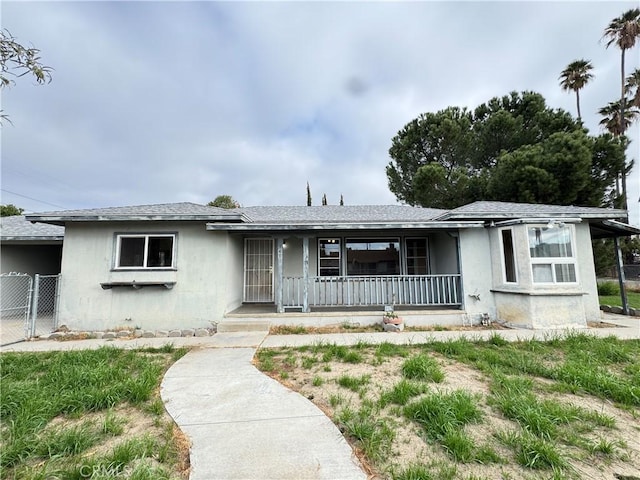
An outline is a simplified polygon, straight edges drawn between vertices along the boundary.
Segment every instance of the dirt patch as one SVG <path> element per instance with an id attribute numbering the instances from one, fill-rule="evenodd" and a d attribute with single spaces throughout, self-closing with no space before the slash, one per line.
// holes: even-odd
<path id="1" fill-rule="evenodd" d="M 554 473 L 549 470 L 533 470 L 520 466 L 516 460 L 514 450 L 501 442 L 500 435 L 510 432 L 521 432 L 519 425 L 505 417 L 490 404 L 489 378 L 478 370 L 456 361 L 430 352 L 445 373 L 443 382 L 429 384 L 430 391 L 444 391 L 463 390 L 472 394 L 483 414 L 481 422 L 467 425 L 464 431 L 476 447 L 483 447 L 492 452 L 498 460 L 481 463 L 474 461 L 466 463 L 454 462 L 443 446 L 429 439 L 420 426 L 404 416 L 401 406 L 391 404 L 385 407 L 373 407 L 374 416 L 392 425 L 395 437 L 385 459 L 377 462 L 374 467 L 368 464 L 371 479 L 385 479 L 411 465 L 420 464 L 434 466 L 434 472 L 443 465 L 452 466 L 457 473 L 451 478 L 467 480 L 472 478 L 524 480 L 552 478 Z M 355 411 L 377 405 L 382 393 L 390 391 L 401 378 L 402 365 L 406 358 L 399 356 L 379 357 L 373 348 L 356 349 L 364 357 L 359 363 L 346 363 L 335 358 L 327 360 L 312 349 L 301 351 L 290 349 L 280 357 L 273 357 L 274 365 L 271 376 L 311 400 L 340 426 L 336 419 L 345 408 Z M 590 453 L 580 448 L 562 444 L 557 444 L 557 450 L 568 459 L 569 466 L 559 478 L 584 479 L 607 479 L 640 477 L 640 411 L 620 408 L 612 403 L 591 396 L 553 393 L 547 387 L 535 392 L 542 399 L 547 398 L 574 405 L 589 411 L 607 415 L 615 420 L 614 428 L 598 427 L 584 434 L 584 441 L 594 445 L 600 442 L 612 446 L 612 452 L 605 455 L 596 451 Z M 354 391 L 339 385 L 340 378 L 345 376 L 362 380 L 364 386 Z M 355 440 L 347 437 L 364 463 L 369 462 Z M 406 350 L 412 355 L 425 352 L 418 347 Z M 548 386 L 549 381 L 541 381 L 541 387 Z M 445 478 L 435 472 L 433 478 Z"/>

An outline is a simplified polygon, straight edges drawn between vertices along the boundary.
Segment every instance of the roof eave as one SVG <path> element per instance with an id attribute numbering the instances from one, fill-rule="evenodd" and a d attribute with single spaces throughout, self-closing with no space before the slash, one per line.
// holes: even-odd
<path id="1" fill-rule="evenodd" d="M 0 242 L 17 242 L 15 241 L 24 242 L 44 242 L 42 241 L 51 242 L 61 242 L 64 240 L 64 236 L 0 236 Z"/>
<path id="2" fill-rule="evenodd" d="M 413 229 L 448 229 L 471 228 L 480 228 L 484 227 L 484 221 L 478 221 L 463 222 L 457 221 L 451 222 L 433 221 L 427 222 L 394 222 L 372 223 L 298 223 L 292 224 L 272 223 L 258 224 L 252 223 L 248 224 L 228 223 L 207 223 L 206 229 L 214 231 L 294 231 L 315 230 L 319 231 L 328 230 L 390 230 Z"/>
<path id="3" fill-rule="evenodd" d="M 56 225 L 63 225 L 69 222 L 114 222 L 153 221 L 216 221 L 222 218 L 233 221 L 244 221 L 242 215 L 233 215 L 227 216 L 202 214 L 204 215 L 193 214 L 185 215 L 176 214 L 176 215 L 95 215 L 69 216 L 57 216 L 25 215 L 27 221 L 46 223 Z"/>

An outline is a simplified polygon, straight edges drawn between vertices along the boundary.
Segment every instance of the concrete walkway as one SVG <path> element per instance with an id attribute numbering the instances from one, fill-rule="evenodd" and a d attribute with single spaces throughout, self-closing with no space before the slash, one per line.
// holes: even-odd
<path id="1" fill-rule="evenodd" d="M 162 383 L 161 394 L 169 413 L 191 441 L 191 480 L 236 479 L 283 479 L 367 479 L 351 448 L 335 425 L 313 403 L 260 372 L 251 363 L 256 349 L 249 348 L 194 350 L 174 364 L 167 372 Z"/>

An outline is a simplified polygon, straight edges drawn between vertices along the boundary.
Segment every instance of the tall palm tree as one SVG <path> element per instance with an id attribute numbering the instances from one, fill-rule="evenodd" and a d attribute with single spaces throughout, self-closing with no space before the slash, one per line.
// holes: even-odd
<path id="1" fill-rule="evenodd" d="M 625 91 L 626 94 L 631 95 L 629 102 L 630 107 L 631 106 L 640 108 L 640 69 L 636 68 L 632 74 L 628 76 L 626 80 Z"/>
<path id="2" fill-rule="evenodd" d="M 621 93 L 618 107 L 620 111 L 618 117 L 620 134 L 622 135 L 628 127 L 625 111 L 626 107 L 625 84 L 625 54 L 626 50 L 633 48 L 636 42 L 640 37 L 640 8 L 636 8 L 627 11 L 619 17 L 613 19 L 607 27 L 604 32 L 603 38 L 607 39 L 606 48 L 615 43 L 621 49 Z M 624 207 L 626 210 L 627 206 L 626 172 L 621 172 Z"/>
<path id="3" fill-rule="evenodd" d="M 624 113 L 625 103 L 625 54 L 626 50 L 633 48 L 636 42 L 640 37 L 640 8 L 628 10 L 619 17 L 613 19 L 605 30 L 603 37 L 607 39 L 606 48 L 615 43 L 621 49 L 621 88 L 620 105 L 621 113 L 619 118 L 620 122 L 625 117 Z"/>
<path id="4" fill-rule="evenodd" d="M 579 92 L 593 77 L 593 76 L 590 72 L 593 68 L 590 61 L 582 59 L 571 62 L 562 72 L 559 78 L 561 80 L 560 85 L 563 90 L 567 91 L 571 90 L 575 92 L 576 96 L 577 112 L 578 120 L 581 121 L 580 101 Z"/>

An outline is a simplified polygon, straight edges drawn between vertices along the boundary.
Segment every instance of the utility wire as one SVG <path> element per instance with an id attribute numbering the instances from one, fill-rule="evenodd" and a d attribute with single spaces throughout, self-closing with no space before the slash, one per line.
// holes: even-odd
<path id="1" fill-rule="evenodd" d="M 0 189 L 1 191 L 7 193 L 11 194 L 28 199 L 44 204 L 55 207 L 64 209 L 67 208 L 56 204 L 54 204 L 44 201 L 31 197 L 14 192 L 4 189 Z"/>

